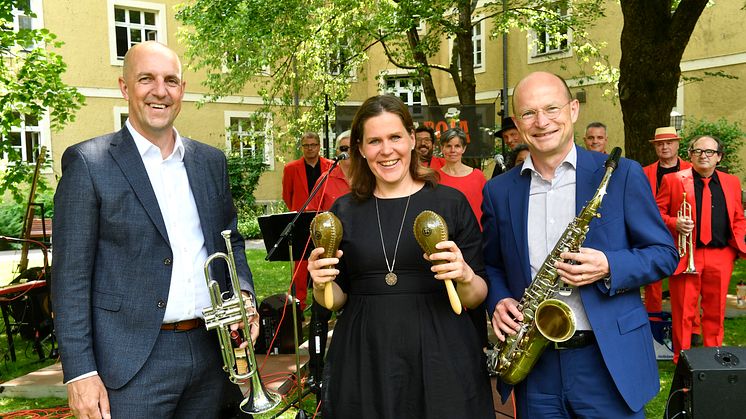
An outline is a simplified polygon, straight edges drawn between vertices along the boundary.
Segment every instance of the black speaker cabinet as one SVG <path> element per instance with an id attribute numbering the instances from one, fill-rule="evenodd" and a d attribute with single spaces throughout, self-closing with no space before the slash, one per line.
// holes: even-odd
<path id="1" fill-rule="evenodd" d="M 297 314 L 297 322 L 296 326 L 298 333 L 299 342 L 303 342 L 302 328 L 303 314 L 301 309 L 299 300 L 295 299 L 295 304 L 288 302 L 283 319 L 283 308 L 285 305 L 286 294 L 277 294 L 268 297 L 263 300 L 259 306 L 260 322 L 261 322 L 260 333 L 255 346 L 255 350 L 257 354 L 262 354 L 267 352 L 271 344 L 271 353 L 276 354 L 290 354 L 295 352 L 295 349 L 292 325 L 293 319 L 292 307 L 295 306 Z M 277 337 L 273 340 L 276 332 Z M 282 324 L 279 323 L 282 318 Z"/>
<path id="2" fill-rule="evenodd" d="M 669 395 L 668 417 L 673 417 L 678 413 L 684 413 L 676 418 L 712 419 L 740 419 L 746 417 L 746 348 L 734 347 L 706 348 L 702 347 L 683 351 L 678 361 Z"/>

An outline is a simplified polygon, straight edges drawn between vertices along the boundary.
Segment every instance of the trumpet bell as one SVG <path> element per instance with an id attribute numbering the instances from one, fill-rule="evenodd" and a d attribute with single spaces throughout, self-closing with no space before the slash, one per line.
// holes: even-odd
<path id="1" fill-rule="evenodd" d="M 267 412 L 275 408 L 279 403 L 281 399 L 278 394 L 270 392 L 263 386 L 252 386 L 249 396 L 242 401 L 239 407 L 244 413 L 251 414 L 259 414 Z"/>

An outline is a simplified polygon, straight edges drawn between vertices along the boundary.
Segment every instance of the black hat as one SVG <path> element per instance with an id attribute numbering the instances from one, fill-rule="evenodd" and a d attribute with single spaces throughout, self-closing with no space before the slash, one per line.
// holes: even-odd
<path id="1" fill-rule="evenodd" d="M 512 118 L 508 117 L 506 117 L 502 119 L 501 129 L 496 132 L 495 136 L 501 139 L 503 131 L 511 129 L 515 129 L 517 128 Z"/>

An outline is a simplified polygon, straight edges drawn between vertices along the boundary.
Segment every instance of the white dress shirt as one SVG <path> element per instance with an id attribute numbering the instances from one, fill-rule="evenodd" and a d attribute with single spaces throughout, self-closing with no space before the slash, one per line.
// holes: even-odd
<path id="1" fill-rule="evenodd" d="M 575 205 L 576 197 L 576 175 L 577 151 L 574 146 L 556 170 L 552 179 L 544 179 L 535 168 L 530 157 L 524 162 L 522 172 L 527 170 L 531 172 L 528 213 L 528 245 L 531 276 L 533 279 L 548 255 L 553 249 L 567 227 L 576 215 Z M 576 330 L 588 330 L 592 329 L 587 317 L 578 289 L 573 287 L 571 294 L 566 296 L 558 294 L 554 297 L 563 301 L 569 305 L 575 314 Z M 559 287 L 567 286 L 562 282 Z"/>
<path id="2" fill-rule="evenodd" d="M 126 125 L 135 142 L 144 164 L 164 220 L 171 248 L 173 253 L 171 278 L 168 299 L 163 324 L 202 317 L 202 309 L 210 305 L 210 299 L 204 275 L 204 263 L 208 256 L 199 216 L 184 164 L 185 149 L 181 137 L 174 128 L 175 145 L 171 154 L 163 159 L 161 155 L 161 150 L 138 133 L 127 120 Z"/>

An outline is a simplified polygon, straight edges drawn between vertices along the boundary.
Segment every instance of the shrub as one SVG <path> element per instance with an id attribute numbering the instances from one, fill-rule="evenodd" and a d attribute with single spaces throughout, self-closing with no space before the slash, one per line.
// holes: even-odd
<path id="1" fill-rule="evenodd" d="M 681 134 L 682 140 L 679 149 L 679 156 L 686 160 L 689 160 L 688 150 L 691 143 L 694 138 L 700 135 L 709 135 L 717 137 L 723 144 L 723 157 L 717 168 L 728 173 L 738 173 L 741 169 L 741 164 L 739 156 L 739 152 L 746 134 L 741 128 L 738 122 L 729 123 L 724 117 L 715 122 L 710 122 L 703 119 L 701 120 L 688 119 Z"/>

